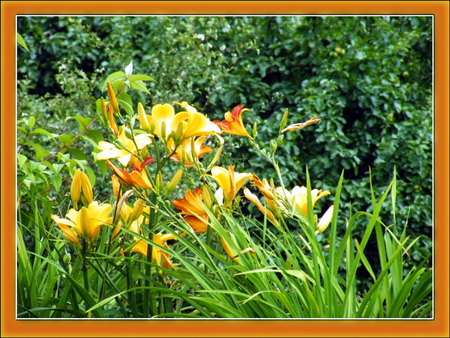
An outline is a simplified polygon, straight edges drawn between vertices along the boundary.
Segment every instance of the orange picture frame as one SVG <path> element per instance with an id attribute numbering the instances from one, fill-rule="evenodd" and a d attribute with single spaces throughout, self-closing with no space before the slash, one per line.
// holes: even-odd
<path id="1" fill-rule="evenodd" d="M 289 337 L 312 336 L 379 337 L 449 337 L 449 94 L 449 1 L 443 1 L 326 1 L 322 2 L 306 1 L 135 1 L 112 2 L 92 1 L 87 2 L 75 1 L 1 1 L 1 225 L 1 335 L 5 337 L 19 336 L 24 337 L 116 336 L 201 337 Z M 15 62 L 16 58 L 16 15 L 89 15 L 93 14 L 106 15 L 170 15 L 277 15 L 430 15 L 434 15 L 434 87 L 435 91 L 434 108 L 434 244 L 435 251 L 434 270 L 434 319 L 422 320 L 256 320 L 140 320 L 87 320 L 83 321 L 45 320 L 16 320 L 15 290 L 16 278 L 15 212 L 16 166 L 15 162 L 16 140 Z"/>

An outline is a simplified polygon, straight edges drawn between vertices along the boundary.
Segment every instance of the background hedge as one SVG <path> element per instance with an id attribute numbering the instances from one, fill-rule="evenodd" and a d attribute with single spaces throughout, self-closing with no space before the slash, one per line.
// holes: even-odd
<path id="1" fill-rule="evenodd" d="M 277 135 L 282 113 L 289 108 L 289 123 L 302 122 L 316 115 L 323 119 L 320 123 L 302 130 L 288 133 L 278 154 L 287 186 L 305 185 L 305 166 L 309 169 L 313 186 L 333 193 L 343 169 L 345 178 L 341 198 L 346 214 L 341 214 L 339 227 L 344 230 L 346 217 L 358 210 L 371 210 L 369 166 L 371 168 L 373 185 L 380 196 L 392 179 L 395 167 L 398 175 L 396 217 L 389 212 L 382 216 L 386 224 L 408 225 L 407 233 L 414 238 L 421 235 L 419 249 L 411 253 L 410 264 L 417 264 L 431 251 L 432 217 L 432 16 L 413 17 L 323 17 L 319 16 L 217 17 L 101 17 L 18 17 L 17 30 L 23 36 L 30 52 L 18 46 L 17 76 L 18 80 L 18 121 L 26 122 L 34 115 L 37 125 L 55 135 L 76 134 L 82 127 L 81 121 L 71 120 L 64 124 L 66 117 L 79 115 L 92 118 L 96 116 L 95 100 L 103 95 L 100 88 L 108 74 L 122 69 L 132 60 L 136 73 L 150 74 L 156 81 L 148 85 L 151 95 L 131 92 L 136 106 L 138 99 L 148 107 L 158 103 L 187 100 L 212 119 L 223 119 L 223 113 L 240 103 L 251 109 L 243 115 L 249 131 L 254 122 L 258 123 L 259 139 L 267 143 Z M 235 137 L 227 150 L 230 155 L 222 159 L 222 165 L 237 164 L 237 171 L 252 169 L 261 177 L 276 177 L 268 163 L 251 161 L 253 154 L 243 138 Z M 38 162 L 61 145 L 46 134 L 38 133 L 28 137 L 29 144 L 20 148 L 21 152 Z M 66 151 L 72 158 L 91 160 L 92 145 L 81 139 Z M 94 126 L 90 137 L 101 138 L 102 126 Z M 370 261 L 377 261 L 378 253 L 376 247 L 366 255 Z M 359 274 L 361 283 L 370 283 L 363 271 Z M 331 198 L 318 206 L 324 210 L 332 203 Z M 18 131 L 18 145 L 25 139 Z"/>

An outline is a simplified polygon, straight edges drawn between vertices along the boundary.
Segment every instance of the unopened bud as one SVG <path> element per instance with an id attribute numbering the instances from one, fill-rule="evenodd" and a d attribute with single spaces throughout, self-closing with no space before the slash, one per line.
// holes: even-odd
<path id="1" fill-rule="evenodd" d="M 141 199 L 138 199 L 134 204 L 133 210 L 132 211 L 128 219 L 128 221 L 130 224 L 134 221 L 138 219 L 141 215 L 145 207 L 145 201 Z"/>
<path id="2" fill-rule="evenodd" d="M 114 91 L 110 82 L 107 82 L 107 86 L 109 98 L 110 98 L 110 102 L 114 110 L 114 111 L 119 112 L 119 109 L 118 102 L 115 95 Z"/>
<path id="3" fill-rule="evenodd" d="M 271 140 L 270 143 L 270 150 L 271 148 L 272 152 L 275 152 L 277 148 L 278 145 L 276 141 L 275 140 Z"/>
<path id="4" fill-rule="evenodd" d="M 105 119 L 108 120 L 108 112 L 107 112 L 105 100 L 102 97 L 101 100 L 101 107 L 102 113 Z"/>
<path id="5" fill-rule="evenodd" d="M 257 132 L 257 124 L 256 121 L 253 125 L 253 138 L 256 138 L 258 133 Z"/>
<path id="6" fill-rule="evenodd" d="M 179 169 L 174 176 L 171 181 L 167 184 L 166 189 L 166 193 L 170 193 L 171 192 L 175 189 L 179 182 L 182 177 L 184 171 L 182 170 L 184 169 Z"/>
<path id="7" fill-rule="evenodd" d="M 157 172 L 159 173 L 157 174 L 155 183 L 158 190 L 158 191 L 162 191 L 164 187 L 163 179 L 162 174 L 161 172 Z"/>
<path id="8" fill-rule="evenodd" d="M 203 200 L 206 206 L 210 209 L 212 205 L 212 200 L 208 187 L 204 184 L 203 183 L 202 190 L 202 194 Z"/>
<path id="9" fill-rule="evenodd" d="M 277 139 L 277 144 L 280 145 L 282 144 L 284 138 L 284 134 L 281 134 Z"/>
<path id="10" fill-rule="evenodd" d="M 212 168 L 218 160 L 220 158 L 223 148 L 223 144 L 217 151 L 214 157 L 208 167 L 208 168 Z"/>
<path id="11" fill-rule="evenodd" d="M 125 128 L 125 136 L 130 139 L 134 138 L 133 137 L 133 134 L 131 130 L 127 128 Z"/>
<path id="12" fill-rule="evenodd" d="M 138 105 L 138 112 L 140 124 L 141 128 L 147 130 L 149 129 L 149 125 L 148 122 L 143 105 L 140 102 Z"/>
<path id="13" fill-rule="evenodd" d="M 116 139 L 112 142 L 116 147 L 116 148 L 120 149 L 124 149 L 125 148 L 124 145 L 121 140 L 117 139 Z"/>
<path id="14" fill-rule="evenodd" d="M 282 130 L 286 127 L 287 123 L 288 111 L 288 109 L 286 109 L 283 115 L 282 120 L 280 126 L 280 130 Z"/>
<path id="15" fill-rule="evenodd" d="M 72 256 L 68 253 L 66 253 L 63 258 L 63 261 L 66 265 L 70 263 L 71 257 Z"/>

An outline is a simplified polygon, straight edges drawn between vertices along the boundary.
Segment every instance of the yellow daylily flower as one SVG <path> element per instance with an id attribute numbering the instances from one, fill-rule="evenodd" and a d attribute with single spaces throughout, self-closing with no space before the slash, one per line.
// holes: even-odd
<path id="1" fill-rule="evenodd" d="M 298 129 L 301 129 L 305 127 L 316 123 L 320 121 L 321 119 L 322 118 L 316 116 L 303 123 L 298 123 L 290 125 L 281 131 L 281 133 L 285 132 L 286 131 L 290 131 Z"/>
<path id="2" fill-rule="evenodd" d="M 81 195 L 81 190 L 88 204 L 90 204 L 93 200 L 93 193 L 91 184 L 88 176 L 83 172 L 79 169 L 77 169 L 74 175 L 70 191 L 72 200 L 74 205 L 77 206 L 77 204 L 80 199 Z"/>
<path id="3" fill-rule="evenodd" d="M 234 171 L 234 166 L 230 164 L 228 170 L 224 168 L 220 167 L 213 167 L 211 170 L 211 177 L 213 177 L 220 186 L 219 191 L 215 197 L 223 195 L 224 203 L 229 205 L 243 185 L 248 178 L 252 177 L 252 174 L 248 173 L 238 173 Z"/>
<path id="4" fill-rule="evenodd" d="M 112 158 L 116 158 L 124 166 L 133 165 L 138 158 L 131 153 L 137 155 L 140 150 L 143 157 L 146 153 L 146 146 L 151 143 L 151 139 L 152 135 L 148 134 L 141 134 L 135 135 L 136 144 L 130 139 L 125 135 L 125 128 L 121 127 L 119 134 L 118 139 L 123 145 L 125 149 L 118 149 L 114 144 L 104 141 L 100 141 L 98 145 L 98 149 L 103 150 L 97 154 L 97 160 L 107 160 Z"/>
<path id="5" fill-rule="evenodd" d="M 251 192 L 248 188 L 244 188 L 244 196 L 254 204 L 255 204 L 260 211 L 267 216 L 268 219 L 277 226 L 279 226 L 278 220 L 275 217 L 273 213 L 262 205 L 257 196 L 252 193 Z"/>
<path id="6" fill-rule="evenodd" d="M 182 163 L 186 166 L 192 167 L 195 166 L 189 159 L 189 155 L 193 160 L 197 160 L 205 154 L 213 151 L 210 147 L 201 145 L 206 140 L 206 136 L 200 136 L 202 137 L 188 139 L 184 140 L 177 148 L 173 139 L 170 139 L 167 143 L 168 148 L 171 153 L 176 147 L 176 153 L 170 158 L 173 160 Z"/>
<path id="7" fill-rule="evenodd" d="M 59 227 L 62 231 L 63 235 L 66 239 L 72 243 L 73 243 L 81 249 L 82 247 L 80 243 L 77 234 L 68 226 L 74 227 L 75 225 L 72 221 L 65 219 L 63 219 L 56 215 L 51 215 L 51 217 L 54 221 Z"/>
<path id="8" fill-rule="evenodd" d="M 281 199 L 287 202 L 291 207 L 295 207 L 299 213 L 307 217 L 308 216 L 307 211 L 307 188 L 303 186 L 301 187 L 295 186 L 291 192 L 281 187 L 276 188 L 276 192 L 277 196 Z M 324 191 L 317 189 L 312 189 L 311 194 L 312 206 L 313 208 L 318 199 L 326 195 L 328 195 L 331 193 L 328 191 Z M 278 203 L 279 207 L 282 205 Z"/>
<path id="9" fill-rule="evenodd" d="M 226 112 L 224 116 L 226 120 L 222 121 L 212 121 L 218 126 L 219 126 L 222 131 L 226 133 L 244 136 L 252 138 L 246 130 L 242 120 L 242 113 L 249 110 L 242 105 L 238 105 L 230 112 Z"/>
<path id="10" fill-rule="evenodd" d="M 130 168 L 130 173 L 123 169 L 117 167 L 108 160 L 107 159 L 106 163 L 125 185 L 129 186 L 140 187 L 146 189 L 153 189 L 153 188 L 145 170 L 145 166 L 149 163 L 153 161 L 153 157 L 149 157 L 141 164 L 140 160 L 136 160 L 134 164 Z"/>
<path id="11" fill-rule="evenodd" d="M 170 269 L 172 265 L 170 258 L 170 254 L 163 251 L 159 248 L 152 244 L 152 262 L 161 266 L 167 269 Z M 153 237 L 153 242 L 163 247 L 168 249 L 166 241 L 173 239 L 176 239 L 176 237 L 170 234 L 154 234 Z M 136 252 L 141 254 L 147 256 L 148 250 L 148 243 L 142 240 L 139 240 L 132 249 L 133 252 Z"/>
<path id="12" fill-rule="evenodd" d="M 100 226 L 108 222 L 110 213 L 112 208 L 110 204 L 104 204 L 100 205 L 95 201 L 90 203 L 88 207 L 83 207 L 78 211 L 71 208 L 66 216 L 69 219 L 62 219 L 55 215 L 52 215 L 52 218 L 63 231 L 63 235 L 70 241 L 77 244 L 72 235 L 67 232 L 67 226 L 73 227 L 78 235 L 83 237 L 93 245 L 97 242 L 100 229 Z"/>
<path id="13" fill-rule="evenodd" d="M 181 102 L 183 103 L 173 102 L 180 105 L 187 111 L 185 112 L 181 112 L 177 114 L 179 121 L 184 121 L 183 126 L 184 126 L 182 136 L 180 141 L 190 138 L 206 135 L 216 135 L 221 133 L 221 129 L 217 125 L 212 122 L 204 115 L 198 112 L 195 108 L 191 106 L 186 102 Z M 223 143 L 223 140 L 220 141 Z"/>
<path id="14" fill-rule="evenodd" d="M 185 102 L 180 103 L 173 102 L 180 105 L 187 110 L 176 114 L 172 105 L 168 104 L 163 105 L 159 104 L 152 108 L 151 116 L 146 116 L 148 122 L 155 135 L 165 142 L 173 138 L 176 145 L 181 144 L 184 140 L 198 136 L 209 135 L 216 135 L 222 131 L 204 115 L 200 113 L 194 108 Z"/>

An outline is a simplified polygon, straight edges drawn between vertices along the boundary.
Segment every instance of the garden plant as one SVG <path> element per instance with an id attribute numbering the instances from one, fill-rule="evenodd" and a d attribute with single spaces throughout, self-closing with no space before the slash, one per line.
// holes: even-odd
<path id="1" fill-rule="evenodd" d="M 427 318 L 432 315 L 432 269 L 429 265 L 432 252 L 415 256 L 421 237 L 410 237 L 407 220 L 398 215 L 398 174 L 396 166 L 390 173 L 389 183 L 380 191 L 374 188 L 385 174 L 369 168 L 366 176 L 369 205 L 363 210 L 342 207 L 342 194 L 354 191 L 344 186 L 351 183 L 345 179 L 348 168 L 340 167 L 340 174 L 328 178 L 327 189 L 311 172 L 311 165 L 317 170 L 317 162 L 302 162 L 302 153 L 290 151 L 293 140 L 307 140 L 300 135 L 308 130 L 309 136 L 332 126 L 334 117 L 305 108 L 293 114 L 290 107 L 271 113 L 272 127 L 254 118 L 255 107 L 248 107 L 245 101 L 230 105 L 213 118 L 202 111 L 208 104 L 195 105 L 195 95 L 166 100 L 161 87 L 154 96 L 147 87 L 155 78 L 135 71 L 136 64 L 130 62 L 121 69 L 107 74 L 67 74 L 66 64 L 60 64 L 58 80 L 67 96 L 78 99 L 70 103 L 64 95 L 52 101 L 57 107 L 95 107 L 95 116 L 78 112 L 64 121 L 77 124 L 69 133 L 62 125 L 59 135 L 39 126 L 33 114 L 18 120 L 17 318 L 154 318 Z M 33 141 L 34 136 L 46 138 L 55 150 Z M 39 108 L 42 102 L 23 102 L 18 105 L 25 110 L 34 104 Z M 293 163 L 302 168 L 295 176 L 286 167 Z M 367 271 L 369 281 L 361 284 L 357 273 Z M 237 147 L 249 160 L 244 161 L 235 154 Z M 369 249 L 377 255 L 376 263 L 366 255 Z M 21 81 L 21 92 L 26 92 L 29 82 Z M 21 36 L 17 41 L 28 50 L 25 40 Z M 325 104 L 318 96 L 307 99 Z M 96 82 L 101 82 L 100 91 L 94 89 Z M 31 160 L 30 149 L 34 149 L 35 159 Z M 213 95 L 220 96 L 219 88 Z"/>

